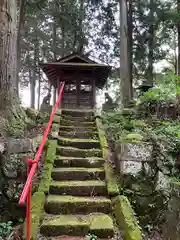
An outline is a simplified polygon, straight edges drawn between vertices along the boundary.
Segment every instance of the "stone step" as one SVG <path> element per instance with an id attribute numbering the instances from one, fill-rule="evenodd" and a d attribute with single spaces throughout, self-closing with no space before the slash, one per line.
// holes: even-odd
<path id="1" fill-rule="evenodd" d="M 95 121 L 85 121 L 84 119 L 80 120 L 81 119 L 77 120 L 76 119 L 74 120 L 68 120 L 64 118 L 62 118 L 60 124 L 66 126 L 78 126 L 91 127 L 95 127 L 96 125 Z"/>
<path id="2" fill-rule="evenodd" d="M 106 184 L 105 181 L 95 180 L 91 180 L 87 181 L 53 181 L 50 186 L 50 194 L 59 194 L 64 195 L 83 196 L 106 196 L 107 194 Z"/>
<path id="3" fill-rule="evenodd" d="M 90 168 L 78 167 L 66 168 L 60 167 L 62 168 L 54 168 L 52 171 L 52 176 L 53 180 L 59 181 L 68 180 L 68 181 L 77 180 L 83 181 L 84 180 L 104 180 L 105 176 L 105 173 L 104 168 Z"/>
<path id="4" fill-rule="evenodd" d="M 77 132 L 81 131 L 79 132 L 89 132 L 94 133 L 92 132 L 97 132 L 97 128 L 93 126 L 92 127 L 80 126 L 72 126 L 74 125 L 70 126 L 70 125 L 68 126 L 60 125 L 59 132 L 64 131 Z"/>
<path id="5" fill-rule="evenodd" d="M 100 213 L 92 213 L 89 215 L 61 215 L 57 216 L 47 215 L 43 221 L 41 226 L 40 229 L 41 234 L 42 234 L 47 237 L 52 237 L 64 235 L 75 236 L 86 236 L 88 233 L 93 234 L 100 238 L 106 238 L 113 237 L 114 233 L 113 220 L 108 215 Z"/>
<path id="6" fill-rule="evenodd" d="M 74 129 L 70 129 L 70 131 L 64 131 L 64 129 L 61 129 L 59 132 L 59 136 L 73 139 L 74 138 L 89 139 L 93 138 L 94 139 L 99 139 L 98 134 L 98 132 L 86 131 L 80 131 L 81 129 L 78 131 L 74 131 Z"/>
<path id="7" fill-rule="evenodd" d="M 98 158 L 94 157 L 90 158 L 81 158 L 71 157 L 67 157 L 57 156 L 57 157 L 54 162 L 54 166 L 57 167 L 80 167 L 97 168 L 102 167 L 104 164 L 104 159 L 102 158 Z"/>
<path id="8" fill-rule="evenodd" d="M 69 138 L 59 137 L 58 140 L 58 144 L 62 146 L 69 146 L 73 147 L 86 149 L 93 148 L 100 148 L 100 144 L 99 140 L 89 139 L 81 139 L 75 138 L 71 139 Z"/>
<path id="9" fill-rule="evenodd" d="M 61 156 L 72 157 L 72 156 L 75 157 L 85 158 L 88 157 L 102 157 L 102 151 L 99 149 L 81 149 L 72 147 L 62 146 L 58 146 L 57 149 L 57 154 L 60 154 Z"/>
<path id="10" fill-rule="evenodd" d="M 86 110 L 82 109 L 84 110 L 69 109 L 62 109 L 62 115 L 64 115 L 72 117 L 90 117 L 94 116 L 94 110 Z"/>
<path id="11" fill-rule="evenodd" d="M 91 122 L 95 121 L 95 116 L 94 115 L 92 116 L 82 116 L 78 117 L 74 116 L 66 115 L 61 114 L 61 118 L 65 120 L 73 121 L 80 122 Z"/>
<path id="12" fill-rule="evenodd" d="M 105 213 L 107 214 L 111 212 L 111 200 L 105 197 L 83 197 L 69 196 L 53 195 L 49 195 L 47 198 L 45 205 L 45 210 L 47 213 L 54 214 L 84 214 L 84 213 L 88 214 L 94 212 L 100 212 Z"/>

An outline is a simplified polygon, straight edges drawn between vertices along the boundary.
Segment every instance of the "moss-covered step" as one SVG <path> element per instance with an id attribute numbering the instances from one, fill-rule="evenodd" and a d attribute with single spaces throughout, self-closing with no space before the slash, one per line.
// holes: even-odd
<path id="1" fill-rule="evenodd" d="M 96 180 L 90 180 L 88 181 L 53 181 L 50 186 L 50 194 L 59 194 L 64 195 L 64 194 L 68 195 L 81 196 L 107 196 L 106 185 L 104 181 Z"/>
<path id="2" fill-rule="evenodd" d="M 60 133 L 62 131 L 74 132 L 72 131 L 76 132 L 80 132 L 78 131 L 83 132 L 89 132 L 93 133 L 91 132 L 96 132 L 97 130 L 97 128 L 95 127 L 89 127 L 78 125 L 80 126 L 72 126 L 74 125 L 70 126 L 70 125 L 68 126 L 60 125 L 60 130 L 59 128 Z"/>
<path id="3" fill-rule="evenodd" d="M 40 231 L 44 236 L 51 237 L 59 236 L 64 235 L 83 236 L 87 235 L 87 234 L 89 231 L 90 226 L 89 222 L 85 219 L 79 216 L 73 215 L 59 215 L 61 216 L 49 217 L 49 219 L 44 220 L 40 228 Z"/>
<path id="4" fill-rule="evenodd" d="M 71 120 L 63 118 L 62 118 L 61 120 L 61 124 L 65 126 L 78 126 L 91 127 L 95 127 L 95 121 L 85 121 L 84 119 L 78 120 L 74 119 L 76 120 L 72 119 Z"/>
<path id="5" fill-rule="evenodd" d="M 100 144 L 99 140 L 93 139 L 86 139 L 72 138 L 74 139 L 69 138 L 59 137 L 58 140 L 58 144 L 62 146 L 69 146 L 73 147 L 86 149 L 93 148 L 100 148 Z"/>
<path id="6" fill-rule="evenodd" d="M 98 168 L 103 166 L 105 161 L 104 160 L 104 159 L 96 157 L 88 158 L 69 157 L 67 157 L 57 156 L 54 162 L 54 167 L 83 167 L 94 168 Z"/>
<path id="7" fill-rule="evenodd" d="M 76 117 L 68 115 L 61 115 L 62 119 L 71 121 L 82 122 L 91 122 L 95 121 L 95 116 L 86 116 Z"/>
<path id="8" fill-rule="evenodd" d="M 112 199 L 113 208 L 117 223 L 121 229 L 123 233 L 123 239 L 128 240 L 142 240 L 142 236 L 140 228 L 138 225 L 138 222 L 135 216 L 135 214 L 127 197 L 120 195 Z"/>
<path id="9" fill-rule="evenodd" d="M 70 131 L 65 131 L 61 129 L 59 132 L 59 136 L 61 137 L 70 138 L 72 139 L 73 138 L 90 139 L 92 139 L 90 138 L 98 140 L 98 134 L 97 132 L 87 131 L 74 131 L 74 129 L 70 129 Z"/>
<path id="10" fill-rule="evenodd" d="M 111 200 L 105 197 L 81 197 L 69 196 L 49 195 L 47 198 L 46 202 L 45 207 L 46 212 L 52 214 L 60 214 L 58 213 L 65 214 L 88 214 L 94 212 L 110 213 L 111 211 Z"/>
<path id="11" fill-rule="evenodd" d="M 91 214 L 93 215 L 90 215 L 90 233 L 95 235 L 100 238 L 106 238 L 113 237 L 114 233 L 114 231 L 113 220 L 107 215 L 102 214 L 100 215 L 94 214 L 96 215 Z"/>
<path id="12" fill-rule="evenodd" d="M 85 157 L 83 158 L 90 157 L 102 157 L 102 151 L 99 149 L 82 149 L 70 147 L 62 146 L 58 146 L 57 149 L 57 154 L 60 154 L 61 156 L 72 157 L 72 156 L 75 157 L 82 157 L 80 158 Z"/>
<path id="13" fill-rule="evenodd" d="M 114 235 L 114 231 L 113 222 L 111 218 L 108 215 L 100 213 L 100 214 L 96 213 L 88 215 L 71 215 L 49 216 L 51 217 L 45 219 L 42 224 L 40 230 L 41 234 L 48 237 L 55 236 L 67 235 L 72 236 L 84 236 L 88 234 L 89 233 L 94 234 L 98 237 L 103 238 L 108 238 L 113 236 Z"/>
<path id="14" fill-rule="evenodd" d="M 76 110 L 72 109 L 71 111 L 71 109 L 67 110 L 66 109 L 62 109 L 62 115 L 64 115 L 74 117 L 90 117 L 94 116 L 94 111 L 92 110 L 83 110 L 85 109 L 81 110 Z"/>
<path id="15" fill-rule="evenodd" d="M 80 181 L 87 180 L 104 180 L 105 176 L 105 173 L 104 168 L 94 168 L 76 167 L 66 168 L 60 167 L 62 168 L 53 168 L 52 172 L 52 176 L 53 180 L 59 181 L 68 180 L 82 180 Z"/>

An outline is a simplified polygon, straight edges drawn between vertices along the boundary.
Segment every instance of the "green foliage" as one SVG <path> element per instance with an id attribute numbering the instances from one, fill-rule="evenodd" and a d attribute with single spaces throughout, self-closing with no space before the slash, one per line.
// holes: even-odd
<path id="1" fill-rule="evenodd" d="M 160 74 L 156 76 L 156 81 L 155 79 L 154 87 L 150 89 L 150 90 L 146 92 L 138 99 L 137 103 L 139 103 L 147 105 L 164 101 L 165 102 L 175 102 L 176 98 L 177 90 L 178 92 L 178 87 L 176 87 L 176 81 L 177 77 L 172 72 L 168 72 L 164 74 Z"/>
<path id="2" fill-rule="evenodd" d="M 179 121 L 161 121 L 157 119 L 153 120 L 146 119 L 142 120 L 138 119 L 138 114 L 131 116 L 126 115 L 126 116 L 122 115 L 122 110 L 118 110 L 114 112 L 103 114 L 103 121 L 106 132 L 110 141 L 114 145 L 118 143 L 126 142 L 131 143 L 148 142 L 152 144 L 155 158 L 158 163 L 161 162 L 171 164 L 174 168 L 175 166 L 176 159 L 179 153 L 180 145 L 180 125 Z"/>
<path id="3" fill-rule="evenodd" d="M 97 236 L 91 234 L 87 234 L 89 235 L 86 235 L 86 240 L 97 240 L 98 239 Z"/>
<path id="4" fill-rule="evenodd" d="M 0 223 L 0 240 L 3 240 L 7 238 L 5 237 L 8 237 L 13 229 L 13 222 L 11 221 L 9 221 L 5 223 Z"/>

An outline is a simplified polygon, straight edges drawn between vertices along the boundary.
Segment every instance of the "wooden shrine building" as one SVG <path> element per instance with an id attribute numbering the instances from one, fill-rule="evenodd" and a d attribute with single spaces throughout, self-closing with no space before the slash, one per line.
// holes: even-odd
<path id="1" fill-rule="evenodd" d="M 95 107 L 96 101 L 96 89 L 102 89 L 106 82 L 111 69 L 111 67 L 106 65 L 97 63 L 98 62 L 93 61 L 86 56 L 77 53 L 73 53 L 54 62 L 46 63 L 39 63 L 42 69 L 46 75 L 50 83 L 59 91 L 60 81 L 65 81 L 65 85 L 62 102 L 62 108 L 67 109 L 76 109 L 80 108 L 81 109 L 86 108 L 90 109 Z"/>

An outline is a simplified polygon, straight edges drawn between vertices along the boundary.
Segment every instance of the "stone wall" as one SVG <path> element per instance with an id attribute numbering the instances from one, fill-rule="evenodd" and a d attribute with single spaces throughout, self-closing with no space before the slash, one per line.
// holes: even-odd
<path id="1" fill-rule="evenodd" d="M 165 222 L 163 226 L 163 239 L 168 240 L 179 240 L 180 238 L 180 183 L 171 183 L 170 199 L 168 205 L 168 209 L 166 213 L 166 217 Z"/>
<path id="2" fill-rule="evenodd" d="M 123 144 L 116 146 L 116 166 L 122 191 L 123 194 L 128 197 L 134 207 L 136 213 L 139 219 L 141 226 L 147 229 L 155 225 L 160 222 L 164 220 L 164 212 L 166 211 L 169 191 L 169 183 L 168 176 L 164 174 L 158 166 L 156 161 L 154 161 L 153 154 L 153 146 L 147 143 L 123 143 Z"/>

